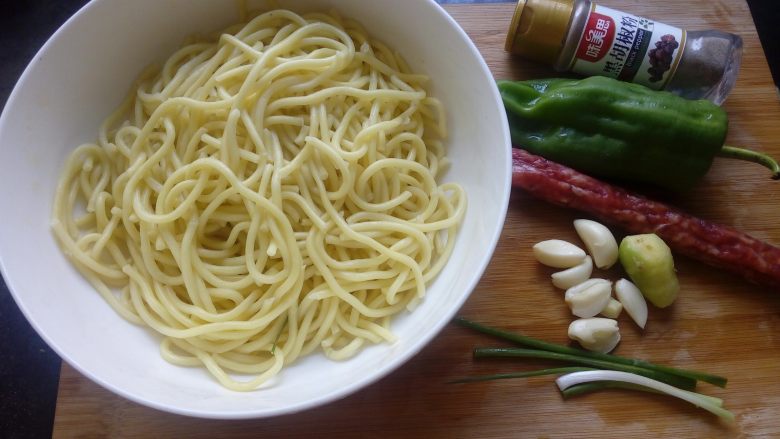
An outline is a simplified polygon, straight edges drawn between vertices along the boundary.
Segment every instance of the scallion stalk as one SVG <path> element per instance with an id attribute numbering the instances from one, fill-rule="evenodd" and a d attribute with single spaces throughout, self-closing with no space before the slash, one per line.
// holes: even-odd
<path id="1" fill-rule="evenodd" d="M 512 348 L 476 348 L 474 351 L 474 358 L 499 357 L 511 357 L 545 359 L 558 361 L 562 361 L 596 368 L 620 371 L 637 374 L 650 378 L 684 389 L 694 389 L 696 385 L 696 380 L 682 376 L 669 374 L 655 370 L 629 365 L 595 359 L 582 356 L 534 349 Z"/>
<path id="2" fill-rule="evenodd" d="M 635 390 L 641 391 L 649 393 L 660 394 L 664 393 L 650 388 L 628 383 L 617 381 L 600 381 L 578 384 L 561 391 L 563 398 L 566 399 L 593 392 L 611 388 Z M 686 392 L 709 401 L 713 404 L 719 407 L 723 407 L 723 400 L 719 398 L 681 389 L 679 390 Z"/>
<path id="3" fill-rule="evenodd" d="M 594 370 L 594 369 L 586 367 L 563 367 L 559 368 L 551 368 L 525 372 L 521 372 L 507 373 L 468 377 L 447 382 L 450 384 L 476 382 L 518 378 L 524 378 L 548 375 L 559 375 L 576 372 Z"/>
<path id="4" fill-rule="evenodd" d="M 683 390 L 659 381 L 635 374 L 620 371 L 608 370 L 597 370 L 593 371 L 574 372 L 557 378 L 556 383 L 562 392 L 571 387 L 585 383 L 604 382 L 631 384 L 644 387 L 679 398 L 706 410 L 729 422 L 734 422 L 734 414 L 722 407 L 722 400 L 697 393 Z"/>
<path id="5" fill-rule="evenodd" d="M 464 318 L 459 317 L 454 319 L 454 323 L 475 330 L 479 332 L 516 343 L 520 345 L 549 352 L 553 352 L 612 363 L 626 365 L 654 371 L 668 375 L 672 375 L 705 382 L 721 387 L 726 387 L 727 378 L 693 370 L 675 368 L 654 364 L 643 360 L 633 359 L 607 354 L 585 351 L 558 344 L 543 341 L 519 334 L 483 325 Z"/>

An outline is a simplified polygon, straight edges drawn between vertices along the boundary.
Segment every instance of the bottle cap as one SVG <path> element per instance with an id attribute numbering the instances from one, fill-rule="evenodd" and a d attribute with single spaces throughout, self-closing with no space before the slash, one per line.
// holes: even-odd
<path id="1" fill-rule="evenodd" d="M 519 0 L 515 10 L 506 40 L 505 50 L 535 61 L 551 64 L 555 64 L 564 45 L 568 32 L 573 10 L 573 0 Z"/>

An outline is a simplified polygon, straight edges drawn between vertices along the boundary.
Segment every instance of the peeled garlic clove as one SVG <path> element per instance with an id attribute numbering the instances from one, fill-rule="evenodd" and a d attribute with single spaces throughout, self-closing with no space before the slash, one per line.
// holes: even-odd
<path id="1" fill-rule="evenodd" d="M 584 282 L 589 279 L 592 273 L 593 265 L 591 256 L 586 256 L 582 263 L 569 269 L 558 272 L 551 275 L 554 286 L 564 290 Z"/>
<path id="2" fill-rule="evenodd" d="M 594 279 L 589 279 L 581 283 L 567 289 L 567 293 L 570 292 L 573 294 L 578 293 L 594 285 L 602 283 L 609 283 L 611 282 L 605 279 L 596 278 L 592 278 Z"/>
<path id="3" fill-rule="evenodd" d="M 615 283 L 615 293 L 618 299 L 622 304 L 626 311 L 639 327 L 644 329 L 648 316 L 648 310 L 646 301 L 640 290 L 631 282 L 625 279 L 621 279 Z"/>
<path id="4" fill-rule="evenodd" d="M 578 342 L 584 348 L 588 350 L 603 353 L 607 353 L 613 350 L 617 345 L 621 338 L 616 320 L 604 318 L 585 318 L 576 320 L 569 325 L 568 332 L 569 338 Z"/>
<path id="5" fill-rule="evenodd" d="M 536 259 L 541 263 L 548 266 L 556 268 L 570 268 L 578 265 L 582 263 L 586 256 L 585 252 L 574 244 L 561 240 L 548 240 L 537 243 L 533 247 L 533 252 Z"/>
<path id="6" fill-rule="evenodd" d="M 619 301 L 611 298 L 606 307 L 602 310 L 600 314 L 607 318 L 614 319 L 618 318 L 623 309 L 623 305 Z"/>
<path id="7" fill-rule="evenodd" d="M 613 235 L 609 229 L 600 223 L 591 220 L 579 219 L 574 221 L 574 226 L 576 231 L 591 255 L 597 267 L 604 269 L 609 268 L 617 262 L 618 258 L 618 245 Z"/>
<path id="8" fill-rule="evenodd" d="M 573 314 L 579 317 L 586 318 L 593 317 L 599 314 L 608 304 L 611 299 L 611 282 L 604 279 L 591 279 L 583 283 L 570 288 L 565 292 L 565 300 L 571 309 Z"/>

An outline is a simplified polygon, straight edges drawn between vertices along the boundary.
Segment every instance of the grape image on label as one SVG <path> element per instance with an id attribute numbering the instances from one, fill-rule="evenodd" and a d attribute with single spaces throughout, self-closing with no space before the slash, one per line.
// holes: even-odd
<path id="1" fill-rule="evenodd" d="M 661 39 L 655 43 L 655 49 L 651 49 L 648 53 L 649 60 L 652 66 L 648 70 L 651 76 L 649 80 L 652 82 L 657 82 L 663 79 L 664 73 L 668 71 L 671 67 L 674 52 L 679 46 L 679 42 L 677 42 L 674 36 L 668 34 L 661 37 Z"/>

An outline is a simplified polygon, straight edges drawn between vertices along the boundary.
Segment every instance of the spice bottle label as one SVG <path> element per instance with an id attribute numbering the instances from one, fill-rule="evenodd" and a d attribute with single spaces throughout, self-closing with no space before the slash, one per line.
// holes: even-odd
<path id="1" fill-rule="evenodd" d="M 620 11 L 593 4 L 569 70 L 588 76 L 600 75 L 641 84 L 653 89 L 662 89 L 674 74 L 683 52 L 686 35 L 684 30 Z"/>

